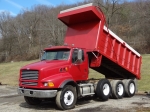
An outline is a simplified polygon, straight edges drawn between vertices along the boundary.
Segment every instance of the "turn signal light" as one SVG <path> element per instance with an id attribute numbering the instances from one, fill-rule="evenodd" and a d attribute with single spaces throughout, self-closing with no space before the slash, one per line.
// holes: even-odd
<path id="1" fill-rule="evenodd" d="M 54 87 L 54 83 L 52 82 L 48 82 L 48 86 L 50 87 Z"/>

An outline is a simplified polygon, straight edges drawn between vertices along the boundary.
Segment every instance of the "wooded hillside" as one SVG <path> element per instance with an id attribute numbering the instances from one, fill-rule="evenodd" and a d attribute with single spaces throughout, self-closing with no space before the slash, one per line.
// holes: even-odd
<path id="1" fill-rule="evenodd" d="M 50 45 L 62 45 L 66 29 L 66 26 L 57 19 L 57 16 L 60 11 L 69 8 L 83 4 L 93 2 L 99 5 L 103 11 L 106 17 L 108 27 L 115 33 L 140 53 L 144 54 L 146 53 L 150 53 L 150 30 L 149 26 L 150 22 L 150 9 L 149 11 L 150 4 L 150 0 L 135 0 L 131 2 L 127 2 L 127 0 L 83 0 L 82 2 L 71 5 L 62 4 L 55 7 L 43 5 L 38 5 L 34 6 L 29 10 L 22 11 L 15 17 L 11 16 L 9 12 L 1 12 L 0 15 L 0 62 L 15 60 L 17 61 L 22 60 L 30 60 L 39 58 L 41 50 L 46 47 Z"/>

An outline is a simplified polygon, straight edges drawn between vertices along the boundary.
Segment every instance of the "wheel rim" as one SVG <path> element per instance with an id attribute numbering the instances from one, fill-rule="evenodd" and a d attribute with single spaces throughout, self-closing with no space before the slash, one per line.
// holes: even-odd
<path id="1" fill-rule="evenodd" d="M 104 84 L 103 88 L 103 92 L 106 97 L 110 92 L 110 88 L 108 84 Z"/>
<path id="2" fill-rule="evenodd" d="M 67 91 L 64 95 L 64 103 L 67 105 L 71 105 L 73 103 L 74 99 L 74 95 L 72 91 Z"/>
<path id="3" fill-rule="evenodd" d="M 121 84 L 119 84 L 117 90 L 118 88 L 118 95 L 122 96 L 123 94 L 123 90 L 124 92 L 123 87 L 123 85 Z"/>
<path id="4" fill-rule="evenodd" d="M 130 83 L 129 88 L 130 93 L 133 94 L 135 90 L 135 87 L 133 83 Z"/>

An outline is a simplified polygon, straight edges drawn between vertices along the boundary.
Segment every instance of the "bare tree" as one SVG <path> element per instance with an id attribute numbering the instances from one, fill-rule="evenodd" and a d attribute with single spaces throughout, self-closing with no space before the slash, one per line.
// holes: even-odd
<path id="1" fill-rule="evenodd" d="M 125 7 L 122 5 L 120 5 L 124 3 L 124 0 L 94 0 L 95 3 L 98 4 L 99 8 L 100 6 L 103 11 L 107 19 L 107 25 L 111 27 L 113 25 L 112 21 L 114 17 L 114 16 L 118 15 L 122 15 L 122 9 Z"/>
<path id="2" fill-rule="evenodd" d="M 57 19 L 57 16 L 61 10 L 84 4 L 91 2 L 95 2 L 100 6 L 104 13 L 107 21 L 106 25 L 108 24 L 109 28 L 122 38 L 129 44 L 140 52 L 143 53 L 150 53 L 150 36 L 149 38 L 150 31 L 149 27 L 150 19 L 150 11 L 149 13 L 150 1 L 148 0 L 135 0 L 132 2 L 128 2 L 124 0 L 83 0 L 83 1 L 75 4 L 69 5 L 62 4 L 56 7 L 49 6 L 43 5 L 39 5 L 33 6 L 29 11 L 23 11 L 15 17 L 10 16 L 10 14 L 6 12 L 0 13 L 0 61 L 4 61 L 13 59 L 20 60 L 26 60 L 39 58 L 38 57 L 41 50 L 49 45 L 62 45 L 64 42 L 65 32 L 67 28 L 64 24 Z M 1 54 L 5 54 L 2 57 Z"/>

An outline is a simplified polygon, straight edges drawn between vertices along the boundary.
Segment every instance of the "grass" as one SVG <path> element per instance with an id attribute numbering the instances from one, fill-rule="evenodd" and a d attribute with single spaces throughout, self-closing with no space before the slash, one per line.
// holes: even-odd
<path id="1" fill-rule="evenodd" d="M 19 70 L 21 67 L 25 65 L 33 62 L 34 62 L 39 60 L 35 60 L 31 61 L 26 61 L 16 62 L 4 63 L 0 63 L 0 82 L 3 84 L 7 84 L 13 86 L 18 86 Z M 150 91 L 150 60 L 149 62 L 150 58 L 150 54 L 144 54 L 146 55 L 142 55 L 142 63 L 141 76 L 141 80 L 138 81 L 138 90 L 143 91 Z M 90 70 L 90 73 L 89 78 L 103 78 L 104 76 L 92 70 Z"/>
<path id="2" fill-rule="evenodd" d="M 13 86 L 18 86 L 19 72 L 20 68 L 25 65 L 36 61 L 38 60 L 34 60 L 32 61 L 24 61 L 16 62 L 4 63 L 0 63 L 0 82 L 3 84 L 5 84 Z"/>
<path id="3" fill-rule="evenodd" d="M 150 92 L 150 54 L 144 54 L 146 55 L 142 55 L 142 63 L 141 76 L 141 80 L 138 81 L 138 86 L 139 90 L 145 91 L 149 90 Z"/>

